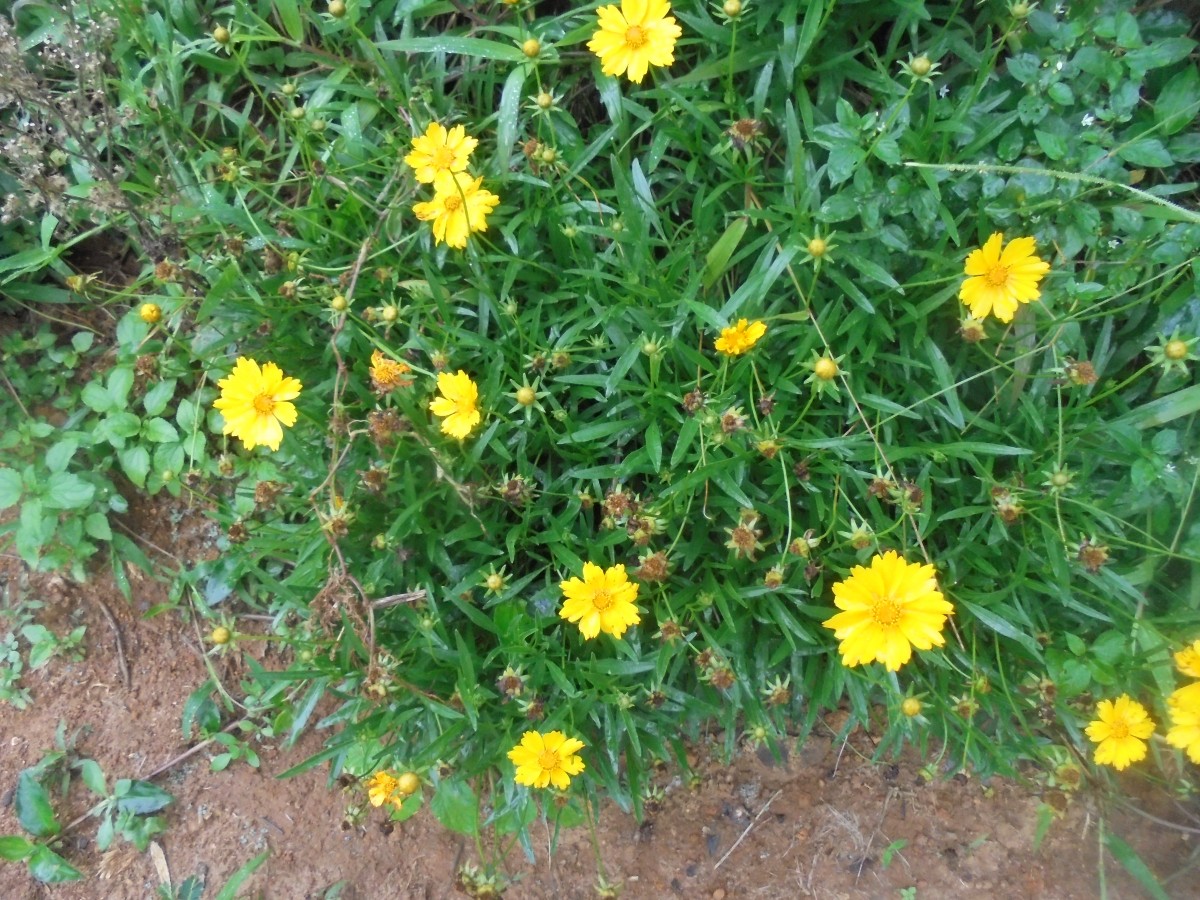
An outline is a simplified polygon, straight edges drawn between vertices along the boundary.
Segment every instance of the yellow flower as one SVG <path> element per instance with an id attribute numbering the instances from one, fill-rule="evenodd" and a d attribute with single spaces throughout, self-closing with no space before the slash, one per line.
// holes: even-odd
<path id="1" fill-rule="evenodd" d="M 381 771 L 374 774 L 367 782 L 368 798 L 372 806 L 378 807 L 389 801 L 398 808 L 403 802 L 404 797 L 400 795 L 399 782 L 390 772 Z"/>
<path id="2" fill-rule="evenodd" d="M 1038 283 L 1050 268 L 1049 264 L 1035 255 L 1036 243 L 1034 237 L 1017 237 L 1002 249 L 1004 234 L 997 232 L 992 234 L 982 248 L 972 251 L 967 257 L 964 272 L 968 277 L 960 288 L 959 299 L 970 308 L 971 317 L 981 319 L 991 313 L 1001 322 L 1009 323 L 1021 303 L 1027 303 L 1040 297 Z"/>
<path id="3" fill-rule="evenodd" d="M 585 746 L 583 742 L 574 738 L 567 739 L 562 732 L 552 731 L 543 735 L 535 731 L 526 731 L 519 744 L 508 752 L 507 756 L 516 766 L 515 780 L 517 784 L 539 788 L 544 788 L 552 784 L 556 788 L 564 790 L 570 785 L 570 777 L 581 773 L 586 766 L 577 753 Z"/>
<path id="4" fill-rule="evenodd" d="M 278 449 L 283 435 L 281 424 L 290 427 L 296 423 L 297 409 L 291 401 L 298 397 L 303 386 L 297 378 L 285 377 L 279 367 L 270 361 L 260 367 L 253 359 L 239 357 L 231 374 L 217 383 L 222 393 L 212 406 L 223 414 L 225 421 L 223 433 L 240 439 L 248 450 L 262 444 L 274 451 Z"/>
<path id="5" fill-rule="evenodd" d="M 1171 746 L 1184 749 L 1192 762 L 1200 766 L 1200 681 L 1172 692 L 1168 699 L 1168 709 L 1171 725 L 1166 737 L 1167 743 Z"/>
<path id="6" fill-rule="evenodd" d="M 947 617 L 953 613 L 953 607 L 938 590 L 933 565 L 908 563 L 893 550 L 871 558 L 870 567 L 855 566 L 847 578 L 833 585 L 834 603 L 841 612 L 822 623 L 834 631 L 845 666 L 850 667 L 873 661 L 883 662 L 888 670 L 896 671 L 911 658 L 913 646 L 924 651 L 945 644 L 942 632 Z"/>
<path id="7" fill-rule="evenodd" d="M 638 595 L 639 585 L 628 581 L 624 565 L 616 565 L 604 570 L 590 562 L 583 565 L 583 579 L 573 578 L 560 584 L 565 600 L 559 614 L 565 620 L 576 623 L 585 639 L 595 638 L 602 631 L 620 639 L 627 628 L 640 622 L 640 616 L 634 603 Z"/>
<path id="8" fill-rule="evenodd" d="M 758 320 L 751 322 L 744 318 L 738 320 L 736 324 L 723 330 L 715 343 L 716 350 L 729 356 L 739 355 L 749 350 L 766 333 L 767 327 L 763 322 Z"/>
<path id="9" fill-rule="evenodd" d="M 481 414 L 478 408 L 478 389 L 476 384 L 462 369 L 455 374 L 444 372 L 438 374 L 437 383 L 441 396 L 434 398 L 430 405 L 430 409 L 433 414 L 444 419 L 441 424 L 442 432 L 460 440 L 464 440 L 481 421 Z"/>
<path id="10" fill-rule="evenodd" d="M 1144 707 L 1125 693 L 1113 701 L 1103 700 L 1098 703 L 1096 712 L 1097 718 L 1087 726 L 1086 733 L 1090 740 L 1098 744 L 1093 758 L 1097 764 L 1113 766 L 1119 771 L 1144 758 L 1147 752 L 1146 740 L 1153 733 L 1155 726 Z"/>
<path id="11" fill-rule="evenodd" d="M 588 43 L 588 47 L 600 60 L 603 73 L 614 77 L 625 73 L 631 82 L 640 84 L 650 66 L 668 66 L 674 62 L 673 48 L 682 31 L 674 18 L 669 16 L 670 8 L 668 0 L 621 0 L 620 9 L 615 5 L 602 6 L 597 11 L 599 28 Z"/>
<path id="12" fill-rule="evenodd" d="M 500 197 L 481 187 L 482 178 L 474 178 L 464 173 L 440 174 L 434 182 L 435 195 L 432 201 L 415 203 L 413 209 L 419 221 L 433 221 L 433 233 L 436 243 L 445 243 L 456 249 L 465 248 L 470 233 L 486 231 L 486 218 L 500 202 Z"/>
<path id="13" fill-rule="evenodd" d="M 460 125 L 448 130 L 439 123 L 434 122 L 429 125 L 424 135 L 414 138 L 412 142 L 413 150 L 403 159 L 414 171 L 416 180 L 421 183 L 433 183 L 440 173 L 456 173 L 465 171 L 471 154 L 478 144 L 478 139 L 466 135 L 464 127 Z"/>
<path id="14" fill-rule="evenodd" d="M 1189 646 L 1174 654 L 1174 660 L 1179 671 L 1187 677 L 1200 678 L 1200 638 Z"/>
<path id="15" fill-rule="evenodd" d="M 381 394 L 385 394 L 399 387 L 406 387 L 411 385 L 412 381 L 404 376 L 411 370 L 409 366 L 394 360 L 386 356 L 377 349 L 372 352 L 370 367 L 370 376 L 374 389 Z"/>
<path id="16" fill-rule="evenodd" d="M 156 324 L 161 318 L 162 314 L 161 309 L 158 304 L 152 303 L 143 303 L 139 308 L 139 315 L 142 320 L 148 324 Z"/>

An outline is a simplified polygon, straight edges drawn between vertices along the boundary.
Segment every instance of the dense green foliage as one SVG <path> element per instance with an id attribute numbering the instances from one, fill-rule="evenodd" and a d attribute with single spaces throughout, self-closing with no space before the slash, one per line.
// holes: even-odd
<path id="1" fill-rule="evenodd" d="M 585 741 L 583 785 L 639 809 L 654 759 L 682 761 L 686 735 L 717 723 L 727 746 L 799 740 L 838 705 L 882 732 L 881 753 L 909 740 L 937 748 L 946 769 L 1011 770 L 1015 761 L 1091 756 L 1084 728 L 1096 699 L 1129 692 L 1164 722 L 1163 699 L 1177 681 L 1169 653 L 1193 639 L 1200 598 L 1194 340 L 1200 333 L 1194 167 L 1200 160 L 1200 82 L 1186 18 L 1161 7 L 1135 16 L 1129 3 L 1075 4 L 1069 16 L 1031 5 L 747 1 L 736 18 L 688 0 L 672 9 L 683 30 L 673 64 L 636 85 L 603 76 L 586 44 L 595 29 L 595 8 L 560 2 L 355 2 L 339 18 L 283 0 L 242 0 L 200 12 L 190 3 L 96 3 L 22 8 L 15 31 L 39 89 L 0 114 L 41 142 L 36 183 L 8 157 L 0 184 L 25 200 L 0 244 L 6 308 L 47 322 L 5 339 L 5 420 L 0 505 L 21 505 L 14 546 L 31 563 L 81 566 L 125 504 L 114 483 L 195 498 L 224 525 L 215 561 L 181 576 L 181 597 L 240 641 L 239 613 L 266 612 L 291 665 L 269 672 L 251 660 L 246 702 L 277 737 L 325 727 L 333 770 L 417 769 L 435 786 L 433 809 L 451 828 L 476 829 L 476 790 L 489 794 L 488 822 L 512 833 L 533 819 L 535 794 L 513 784 L 505 753 L 528 727 L 562 730 Z M 831 631 L 832 584 L 885 547 L 933 565 L 955 611 L 943 650 L 921 653 L 897 673 L 842 666 Z M 411 206 L 429 196 L 401 159 L 435 120 L 481 139 L 470 168 L 502 202 L 463 252 L 437 245 Z M 1012 324 L 963 325 L 963 259 L 993 232 L 1033 236 L 1051 271 Z M 280 450 L 242 450 L 211 405 L 238 355 L 275 363 L 304 386 Z M 640 625 L 586 642 L 558 613 L 561 589 L 589 561 L 640 573 Z M 478 383 L 483 421 L 464 442 L 443 435 L 428 408 L 438 371 L 465 371 Z M 128 236 L 142 268 L 126 287 L 72 266 L 72 244 L 100 228 Z M 744 356 L 723 357 L 713 340 L 738 318 L 765 321 L 768 333 Z M 367 371 L 375 349 L 407 362 L 413 384 L 379 395 Z M 73 74 L 47 48 L 75 41 L 99 54 Z M 104 356 L 75 322 L 84 313 L 113 340 Z M 749 555 L 728 547 L 739 524 L 758 531 Z M 62 109 L 70 90 L 93 92 L 95 110 Z M 832 381 L 813 371 L 821 357 L 838 361 Z M 160 305 L 161 322 L 142 322 L 140 303 Z M 657 552 L 670 566 L 663 579 L 645 564 Z M 922 699 L 919 716 L 900 714 L 905 697 Z M 322 697 L 337 711 L 314 721 Z"/>

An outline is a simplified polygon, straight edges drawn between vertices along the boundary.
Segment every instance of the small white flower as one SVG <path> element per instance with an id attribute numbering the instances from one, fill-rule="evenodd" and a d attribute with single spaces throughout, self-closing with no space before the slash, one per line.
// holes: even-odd
<path id="1" fill-rule="evenodd" d="M 939 88 L 938 93 L 939 97 L 944 99 L 950 92 L 950 88 L 948 84 L 944 84 Z"/>
<path id="2" fill-rule="evenodd" d="M 1064 68 L 1064 64 L 1062 60 L 1058 60 L 1055 64 L 1055 70 L 1060 71 Z"/>
<path id="3" fill-rule="evenodd" d="M 1176 466 L 1173 462 L 1169 462 L 1164 465 L 1163 470 L 1165 474 L 1174 474 L 1176 471 Z"/>
<path id="4" fill-rule="evenodd" d="M 1091 112 L 1085 113 L 1081 120 L 1081 126 L 1087 128 L 1094 124 L 1096 120 L 1095 116 Z"/>

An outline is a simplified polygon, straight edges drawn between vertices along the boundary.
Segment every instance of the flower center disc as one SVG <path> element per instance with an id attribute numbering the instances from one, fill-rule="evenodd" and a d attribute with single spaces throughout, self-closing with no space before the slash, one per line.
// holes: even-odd
<path id="1" fill-rule="evenodd" d="M 1129 737 L 1129 728 L 1126 722 L 1115 722 L 1110 727 L 1110 737 L 1113 739 L 1121 740 Z"/>
<path id="2" fill-rule="evenodd" d="M 625 42 L 628 46 L 636 49 L 642 47 L 647 41 L 647 37 L 644 30 L 640 26 L 634 25 L 626 29 L 625 36 Z"/>
<path id="3" fill-rule="evenodd" d="M 462 206 L 462 198 L 453 194 L 452 196 L 446 197 L 444 201 L 444 207 L 446 211 L 453 212 L 457 210 Z"/>
<path id="4" fill-rule="evenodd" d="M 607 589 L 601 589 L 596 592 L 592 602 L 595 608 L 602 611 L 607 609 L 611 606 L 612 600 Z"/>
<path id="5" fill-rule="evenodd" d="M 881 626 L 888 628 L 896 626 L 900 618 L 901 612 L 898 604 L 890 598 L 883 598 L 876 601 L 871 610 L 871 616 Z"/>
<path id="6" fill-rule="evenodd" d="M 999 265 L 992 268 L 985 277 L 988 283 L 993 286 L 998 287 L 1005 285 L 1009 279 L 1009 267 Z"/>
<path id="7" fill-rule="evenodd" d="M 447 147 L 441 147 L 436 150 L 433 156 L 433 167 L 440 169 L 450 169 L 454 161 L 454 152 Z"/>
<path id="8" fill-rule="evenodd" d="M 268 415 L 272 413 L 276 402 L 268 395 L 264 394 L 260 394 L 253 400 L 253 406 L 257 412 L 264 415 Z"/>
<path id="9" fill-rule="evenodd" d="M 557 753 L 547 750 L 542 752 L 538 758 L 538 763 L 539 767 L 545 770 L 552 770 L 558 767 L 559 763 L 559 759 Z"/>

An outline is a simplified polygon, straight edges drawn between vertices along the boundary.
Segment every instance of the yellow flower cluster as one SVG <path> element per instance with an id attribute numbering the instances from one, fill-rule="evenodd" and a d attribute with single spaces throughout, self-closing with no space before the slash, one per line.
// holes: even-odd
<path id="1" fill-rule="evenodd" d="M 424 134 L 412 139 L 413 150 L 403 159 L 413 170 L 417 182 L 434 185 L 433 200 L 414 204 L 413 209 L 419 221 L 431 221 L 435 244 L 445 243 L 455 249 L 465 249 L 470 233 L 487 231 L 487 217 L 499 203 L 499 197 L 482 187 L 482 178 L 474 178 L 466 171 L 470 156 L 478 143 L 477 139 L 466 135 L 463 125 L 448 130 L 438 122 L 429 125 Z"/>
<path id="2" fill-rule="evenodd" d="M 372 806 L 378 807 L 386 803 L 399 810 L 406 799 L 420 789 L 421 784 L 420 779 L 415 773 L 408 772 L 398 776 L 387 770 L 383 770 L 374 774 L 366 783 L 369 801 Z"/>
<path id="3" fill-rule="evenodd" d="M 1144 707 L 1125 693 L 1113 701 L 1103 700 L 1097 705 L 1096 719 L 1087 726 L 1086 734 L 1097 745 L 1094 755 L 1096 764 L 1110 765 L 1119 771 L 1146 757 L 1147 741 L 1154 732 L 1155 724 Z M 1193 763 L 1200 765 L 1200 680 L 1195 681 L 1175 690 L 1165 699 L 1170 723 L 1166 736 L 1166 744 L 1183 750 Z M 1200 639 L 1174 655 L 1177 668 L 1185 677 L 1200 679 Z"/>

